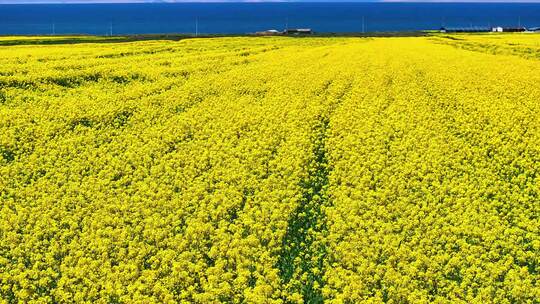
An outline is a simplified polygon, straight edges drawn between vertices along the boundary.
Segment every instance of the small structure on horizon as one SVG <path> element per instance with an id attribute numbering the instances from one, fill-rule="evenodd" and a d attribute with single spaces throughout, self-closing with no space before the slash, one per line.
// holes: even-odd
<path id="1" fill-rule="evenodd" d="M 274 29 L 270 29 L 270 30 L 256 32 L 255 34 L 261 36 L 268 36 L 279 35 L 283 34 L 283 33 L 279 31 Z"/>
<path id="2" fill-rule="evenodd" d="M 446 33 L 470 33 L 487 32 L 491 32 L 492 30 L 491 28 L 487 27 L 442 27 L 439 32 Z"/>
<path id="3" fill-rule="evenodd" d="M 296 29 L 285 29 L 283 33 L 283 34 L 290 35 L 308 35 L 313 34 L 313 33 L 312 29 L 308 28 L 300 28 Z"/>
<path id="4" fill-rule="evenodd" d="M 529 28 L 528 31 L 531 32 L 540 32 L 540 27 L 531 27 L 533 28 Z"/>
<path id="5" fill-rule="evenodd" d="M 262 31 L 255 32 L 255 35 L 262 36 L 287 35 L 308 35 L 313 34 L 313 33 L 312 29 L 308 28 L 304 28 L 292 29 L 287 28 L 286 30 L 280 31 L 273 29 Z"/>
<path id="6" fill-rule="evenodd" d="M 501 26 L 493 28 L 493 32 L 524 32 L 528 30 L 524 27 L 499 27 Z"/>
<path id="7" fill-rule="evenodd" d="M 440 32 L 445 33 L 469 33 L 490 32 L 524 32 L 528 30 L 525 27 L 507 27 L 497 26 L 495 27 L 444 27 L 440 28 Z M 532 30 L 530 29 L 529 29 L 530 32 Z"/>

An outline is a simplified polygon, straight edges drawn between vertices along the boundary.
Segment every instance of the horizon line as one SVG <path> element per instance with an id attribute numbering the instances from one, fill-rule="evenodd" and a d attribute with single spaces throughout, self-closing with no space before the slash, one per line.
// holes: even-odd
<path id="1" fill-rule="evenodd" d="M 472 4 L 476 3 L 481 4 L 487 4 L 491 3 L 502 4 L 515 4 L 540 3 L 540 0 L 520 0 L 516 1 L 508 0 L 431 0 L 342 0 L 335 1 L 327 0 L 25 0 L 21 1 L 9 0 L 0 0 L 0 5 L 22 5 L 45 4 L 144 4 L 166 4 L 183 3 L 187 4 L 192 3 L 273 3 L 454 3 L 459 4 L 463 3 Z"/>

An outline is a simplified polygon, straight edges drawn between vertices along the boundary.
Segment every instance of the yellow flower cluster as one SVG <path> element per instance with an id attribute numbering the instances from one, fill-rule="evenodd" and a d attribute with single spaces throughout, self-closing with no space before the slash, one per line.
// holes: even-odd
<path id="1" fill-rule="evenodd" d="M 464 35 L 409 38 L 225 38 L 172 41 L 107 42 L 82 38 L 67 46 L 70 37 L 55 38 L 1 38 L 0 56 L 0 303 L 355 303 L 359 302 L 420 303 L 536 303 L 540 297 L 540 176 L 540 86 L 540 64 L 537 55 L 540 37 L 533 35 Z"/>
<path id="2" fill-rule="evenodd" d="M 359 50 L 365 55 L 353 92 L 332 115 L 328 145 L 329 162 L 333 167 L 329 178 L 331 205 L 326 210 L 328 229 L 327 244 L 330 255 L 326 262 L 324 295 L 332 303 L 378 302 L 409 303 L 536 303 L 540 297 L 540 205 L 537 200 L 540 189 L 540 108 L 537 103 L 540 98 L 540 62 L 513 56 L 494 56 L 479 52 L 466 51 L 428 41 L 412 41 L 408 38 L 373 42 Z"/>

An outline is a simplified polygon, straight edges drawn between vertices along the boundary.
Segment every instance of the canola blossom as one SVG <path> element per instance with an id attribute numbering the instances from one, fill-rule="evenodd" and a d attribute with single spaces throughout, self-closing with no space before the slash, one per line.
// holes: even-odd
<path id="1" fill-rule="evenodd" d="M 539 303 L 540 293 L 540 35 L 496 34 L 385 38 L 224 38 L 126 42 L 121 39 L 2 37 L 0 43 L 0 303 Z"/>

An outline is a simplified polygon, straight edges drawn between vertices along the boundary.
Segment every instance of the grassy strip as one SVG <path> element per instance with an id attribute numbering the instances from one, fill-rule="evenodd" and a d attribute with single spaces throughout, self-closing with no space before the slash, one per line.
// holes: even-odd
<path id="1" fill-rule="evenodd" d="M 309 176 L 301 185 L 304 190 L 303 201 L 297 209 L 289 222 L 287 233 L 283 240 L 283 250 L 278 265 L 283 282 L 288 284 L 289 298 L 285 301 L 292 302 L 301 297 L 305 303 L 322 303 L 324 299 L 321 292 L 321 288 L 324 284 L 322 275 L 324 259 L 326 255 L 326 247 L 318 241 L 325 228 L 324 214 L 321 207 L 328 201 L 326 190 L 328 186 L 328 165 L 325 145 L 327 136 L 328 118 L 322 118 L 315 129 L 314 136 L 315 145 L 313 152 L 313 159 L 309 171 Z"/>
<path id="2" fill-rule="evenodd" d="M 244 34 L 202 34 L 198 35 L 190 34 L 150 34 L 130 35 L 108 36 L 79 35 L 77 34 L 60 36 L 42 35 L 19 35 L 15 36 L 5 35 L 0 35 L 0 38 L 11 38 L 9 39 L 0 39 L 0 46 L 35 45 L 56 45 L 69 44 L 92 43 L 115 43 L 160 40 L 161 41 L 177 41 L 185 39 L 198 38 L 240 37 L 266 37 L 250 33 Z M 287 35 L 283 34 L 271 36 L 276 37 L 308 38 L 313 37 L 321 38 L 326 37 L 330 38 L 337 37 L 356 37 L 360 38 L 373 37 L 419 37 L 432 35 L 432 33 L 425 31 L 414 31 L 412 32 L 368 32 L 364 33 L 358 32 L 345 32 L 341 33 L 335 32 L 319 33 L 315 33 L 308 35 Z"/>

